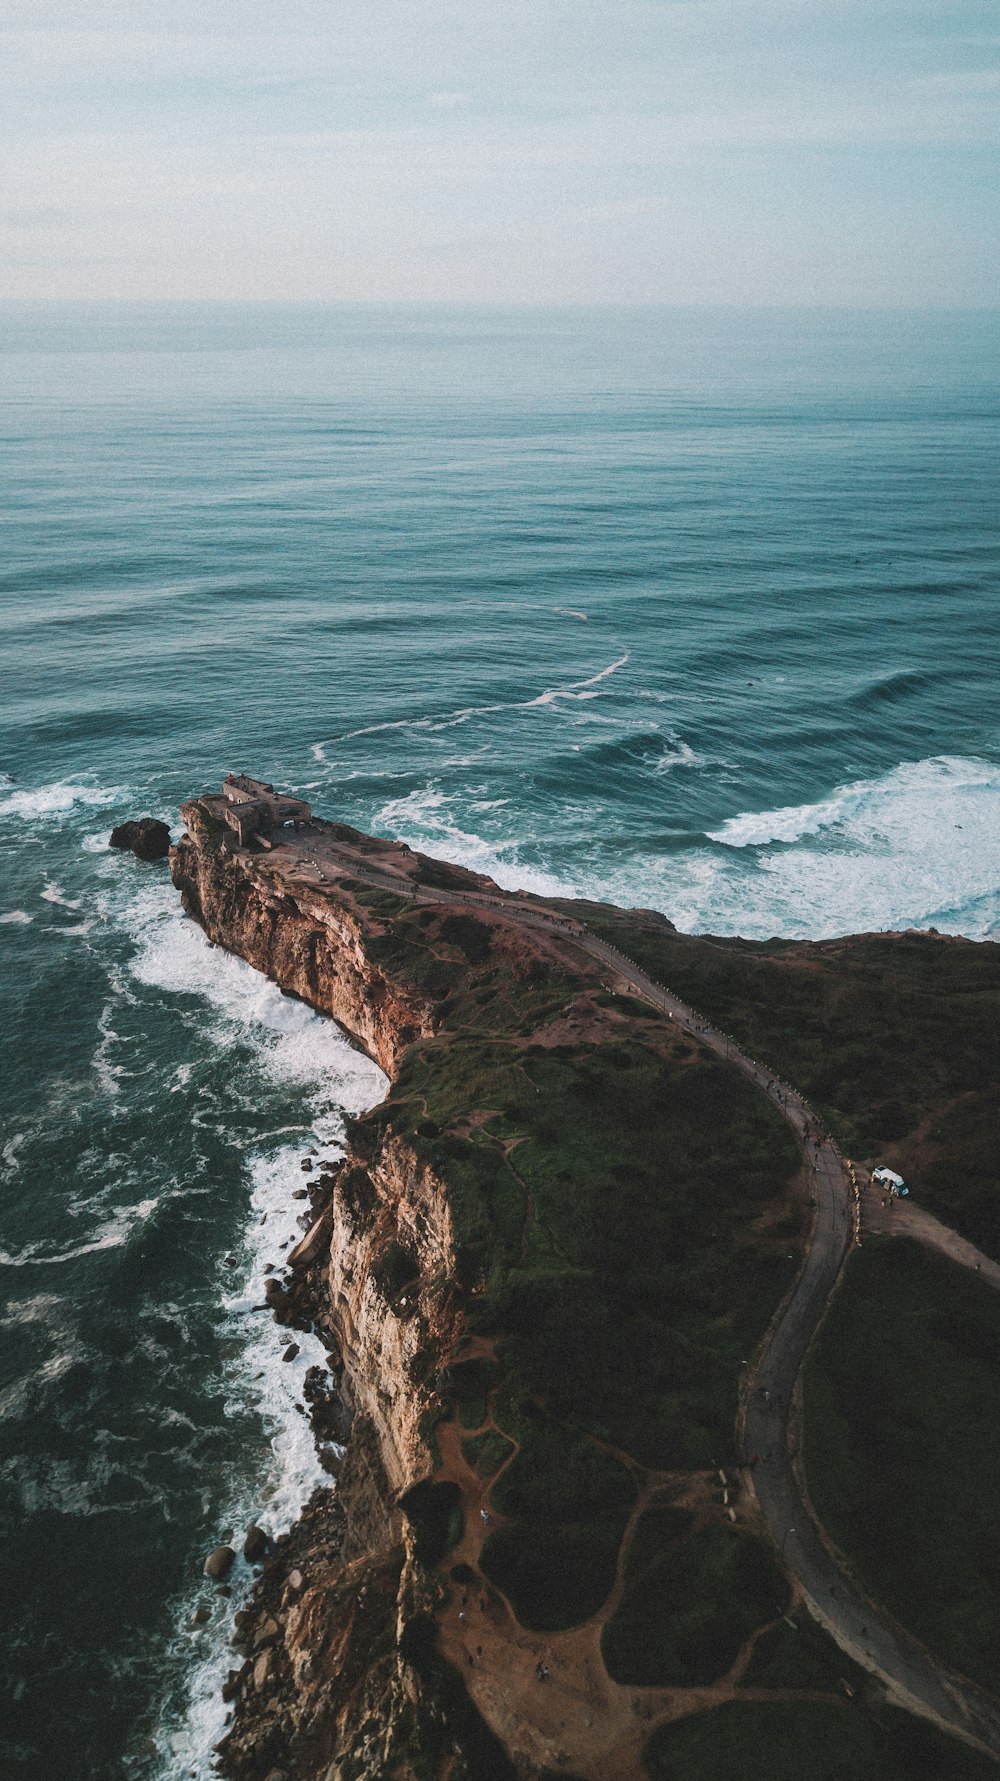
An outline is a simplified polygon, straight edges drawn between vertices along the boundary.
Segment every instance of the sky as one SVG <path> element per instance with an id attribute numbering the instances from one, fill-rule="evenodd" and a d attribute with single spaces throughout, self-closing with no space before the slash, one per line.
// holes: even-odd
<path id="1" fill-rule="evenodd" d="M 1000 10 L 992 0 L 409 0 L 0 0 L 0 297 L 764 305 L 975 306 L 998 303 Z"/>

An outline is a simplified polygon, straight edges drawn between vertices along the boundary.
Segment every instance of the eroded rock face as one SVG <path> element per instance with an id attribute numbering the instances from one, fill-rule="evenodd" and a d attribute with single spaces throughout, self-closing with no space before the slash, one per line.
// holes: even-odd
<path id="1" fill-rule="evenodd" d="M 426 1428 L 436 1402 L 433 1382 L 460 1333 L 462 1295 L 455 1285 L 451 1213 L 443 1185 L 402 1140 L 380 1133 L 377 1124 L 361 1155 L 349 1155 L 335 1177 L 324 1233 L 329 1255 L 305 1254 L 304 1268 L 326 1285 L 318 1321 L 344 1359 L 339 1388 L 354 1422 L 345 1465 L 328 1510 L 315 1503 L 265 1565 L 241 1670 L 230 1680 L 235 1719 L 219 1758 L 224 1775 L 256 1781 L 292 1750 L 295 1781 L 382 1773 L 384 1762 L 410 1752 L 421 1773 L 473 1778 L 461 1742 L 444 1731 L 448 1709 L 429 1704 L 428 1691 L 401 1646 L 402 1629 L 425 1609 L 427 1589 L 398 1497 L 434 1469 Z M 350 903 L 278 885 L 252 856 L 223 847 L 194 804 L 182 809 L 189 832 L 171 854 L 171 870 L 185 907 L 210 936 L 340 1023 L 389 1074 L 412 1039 L 434 1032 L 432 1005 L 382 975 Z M 404 1303 L 389 1302 L 376 1264 L 391 1243 L 402 1245 L 419 1262 L 419 1278 L 407 1285 Z M 294 1294 L 269 1279 L 265 1297 L 281 1323 L 294 1323 Z M 254 1646 L 255 1632 L 274 1623 L 280 1630 L 263 1648 Z M 435 1752 L 429 1768 L 420 1756 L 431 1727 Z"/>
<path id="2" fill-rule="evenodd" d="M 345 903 L 335 902 L 303 887 L 292 893 L 269 877 L 253 855 L 230 852 L 208 826 L 196 802 L 181 806 L 188 831 L 171 854 L 171 872 L 186 912 L 200 923 L 208 937 L 244 958 L 284 988 L 337 1021 L 391 1075 L 403 1050 L 416 1038 L 434 1032 L 431 1000 L 407 997 L 368 955 L 359 923 Z"/>
<path id="3" fill-rule="evenodd" d="M 149 817 L 126 822 L 113 828 L 109 845 L 115 849 L 130 850 L 141 860 L 152 861 L 167 858 L 170 846 L 170 830 L 164 822 Z"/>

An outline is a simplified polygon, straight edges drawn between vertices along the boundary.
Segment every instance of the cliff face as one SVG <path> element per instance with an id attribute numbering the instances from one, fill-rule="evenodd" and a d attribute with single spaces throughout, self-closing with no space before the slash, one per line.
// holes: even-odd
<path id="1" fill-rule="evenodd" d="M 333 1193 L 330 1247 L 318 1293 L 319 1322 L 343 1357 L 342 1394 L 353 1414 L 354 1430 L 335 1503 L 340 1529 L 335 1550 L 328 1543 L 328 1515 L 306 1514 L 280 1572 L 285 1578 L 300 1562 L 308 1580 L 298 1590 L 263 1580 L 268 1614 L 256 1621 L 281 1628 L 264 1664 L 253 1634 L 234 1728 L 222 1756 L 226 1772 L 246 1778 L 264 1775 L 292 1741 L 298 1777 L 379 1773 L 389 1750 L 409 1746 L 418 1758 L 422 1742 L 418 1711 L 428 1686 L 399 1652 L 398 1634 L 428 1604 L 411 1528 L 398 1506 L 399 1496 L 433 1469 L 430 1448 L 420 1425 L 435 1401 L 432 1382 L 454 1346 L 462 1320 L 455 1292 L 446 1285 L 455 1273 L 451 1216 L 444 1186 L 403 1141 L 391 1135 L 367 1140 L 364 1157 L 348 1154 Z M 364 909 L 273 882 L 258 856 L 227 850 L 197 802 L 182 807 L 188 832 L 171 852 L 171 872 L 185 908 L 212 940 L 244 958 L 284 988 L 335 1019 L 391 1075 L 406 1046 L 434 1031 L 430 1002 L 392 982 L 372 959 Z M 464 1772 L 460 1745 L 444 1740 L 456 1777 Z"/>
<path id="2" fill-rule="evenodd" d="M 437 1289 L 454 1265 L 450 1210 L 443 1186 L 404 1143 L 390 1136 L 363 1159 L 350 1158 L 334 1196 L 328 1296 L 345 1364 L 344 1387 L 352 1405 L 374 1425 L 390 1492 L 398 1494 L 428 1469 L 428 1455 L 417 1426 L 430 1394 L 418 1380 L 433 1369 L 427 1355 L 455 1338 L 456 1315 L 452 1302 Z M 415 1038 L 433 1032 L 432 1007 L 390 980 L 371 959 L 363 912 L 303 891 L 294 895 L 268 881 L 256 857 L 211 846 L 197 803 L 182 807 L 189 831 L 171 855 L 171 870 L 186 912 L 198 921 L 209 938 L 241 956 L 279 985 L 332 1017 L 392 1076 L 400 1055 Z M 391 1310 L 377 1262 L 394 1245 L 419 1261 L 419 1279 Z M 425 1287 L 435 1282 L 433 1299 Z"/>
<path id="3" fill-rule="evenodd" d="M 311 892 L 306 881 L 292 893 L 287 882 L 267 875 L 267 857 L 228 850 L 198 801 L 181 806 L 188 831 L 170 855 L 171 872 L 186 912 L 199 922 L 209 938 L 246 959 L 278 984 L 338 1021 L 358 1044 L 391 1076 L 402 1051 L 417 1037 L 433 1032 L 429 1000 L 406 995 L 397 983 L 380 970 L 366 951 L 361 921 L 345 902 L 334 902 Z"/>

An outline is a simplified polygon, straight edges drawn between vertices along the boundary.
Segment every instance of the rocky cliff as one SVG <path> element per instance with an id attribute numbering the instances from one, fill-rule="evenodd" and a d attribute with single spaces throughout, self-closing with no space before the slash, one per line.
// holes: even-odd
<path id="1" fill-rule="evenodd" d="M 409 1489 L 434 1471 L 433 1420 L 440 1403 L 434 1387 L 455 1347 L 462 1325 L 449 1200 L 442 1182 L 405 1141 L 361 1122 L 332 1194 L 328 1252 L 275 1299 L 280 1320 L 294 1322 L 304 1309 L 329 1343 L 353 1430 L 335 1502 L 314 1501 L 288 1543 L 266 1565 L 255 1608 L 244 1616 L 239 1636 L 247 1659 L 230 1684 L 236 1719 L 222 1749 L 222 1770 L 245 1781 L 285 1773 L 299 1781 L 350 1781 L 361 1775 L 507 1775 L 506 1761 L 458 1682 L 428 1650 L 427 1627 L 439 1588 L 418 1556 L 418 1525 L 399 1507 Z M 185 908 L 211 940 L 238 954 L 286 990 L 333 1018 L 391 1077 L 408 1045 L 436 1030 L 433 1000 L 381 968 L 374 956 L 382 925 L 349 891 L 324 895 L 272 870 L 268 856 L 225 847 L 210 809 L 196 799 L 181 808 L 187 831 L 171 853 L 171 872 Z"/>

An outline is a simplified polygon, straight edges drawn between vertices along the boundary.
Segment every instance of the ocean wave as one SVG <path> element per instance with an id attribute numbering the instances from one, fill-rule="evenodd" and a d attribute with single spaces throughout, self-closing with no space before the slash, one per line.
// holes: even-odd
<path id="1" fill-rule="evenodd" d="M 317 1335 L 295 1331 L 299 1353 L 287 1362 L 281 1358 L 285 1345 L 271 1318 L 253 1314 L 262 1302 L 269 1264 L 279 1266 L 290 1245 L 301 1236 L 300 1203 L 292 1200 L 292 1191 L 301 1184 L 301 1147 L 286 1144 L 273 1153 L 261 1152 L 250 1159 L 251 1213 L 240 1255 L 241 1267 L 235 1288 L 224 1299 L 224 1314 L 231 1331 L 227 1394 L 233 1414 L 252 1404 L 261 1419 L 271 1457 L 263 1475 L 233 1478 L 230 1498 L 218 1508 L 218 1534 L 238 1547 L 251 1520 L 274 1536 L 286 1531 L 315 1490 L 332 1485 L 304 1410 L 305 1377 L 311 1367 L 326 1365 L 327 1354 Z M 215 1774 L 214 1749 L 224 1730 L 226 1712 L 221 1689 L 232 1660 L 229 1615 L 223 1613 L 202 1629 L 191 1629 L 192 1611 L 206 1599 L 206 1586 L 199 1580 L 174 1605 L 175 1625 L 188 1629 L 176 1635 L 170 1655 L 176 1682 L 161 1706 L 153 1737 L 157 1752 L 156 1773 L 169 1781 L 179 1774 L 207 1781 Z M 236 1603 L 248 1593 L 254 1579 L 251 1568 L 239 1556 L 228 1578 Z M 333 1122 L 320 1118 L 314 1131 L 325 1157 L 341 1153 Z"/>
<path id="2" fill-rule="evenodd" d="M 54 1252 L 47 1252 L 44 1242 L 29 1243 L 18 1255 L 0 1249 L 0 1266 L 12 1267 L 61 1265 L 88 1255 L 120 1247 L 127 1243 L 137 1227 L 153 1213 L 159 1203 L 158 1198 L 153 1197 L 121 1210 L 96 1229 L 86 1242 Z"/>
<path id="3" fill-rule="evenodd" d="M 19 925 L 23 926 L 30 925 L 35 918 L 29 913 L 22 910 L 15 910 L 0 915 L 0 925 Z"/>
<path id="4" fill-rule="evenodd" d="M 582 750 L 588 763 L 601 768 L 636 767 L 658 776 L 678 766 L 701 766 L 705 759 L 675 732 L 652 728 L 632 732 L 597 742 Z"/>
<path id="5" fill-rule="evenodd" d="M 112 805 L 122 796 L 122 787 L 100 787 L 72 781 L 60 781 L 46 786 L 19 790 L 0 799 L 0 816 L 12 816 L 27 820 L 42 818 L 59 820 L 70 815 L 79 807 L 102 807 Z"/>
<path id="6" fill-rule="evenodd" d="M 463 801 L 449 797 L 434 786 L 428 786 L 386 803 L 378 812 L 374 820 L 376 829 L 421 850 L 428 849 L 452 863 L 489 876 L 503 888 L 528 890 L 542 896 L 561 896 L 574 894 L 555 874 L 522 864 L 519 857 L 520 842 L 516 839 L 492 843 L 462 827 L 457 815 Z"/>
<path id="7" fill-rule="evenodd" d="M 873 705 L 891 705 L 912 695 L 924 695 L 930 690 L 939 688 L 941 683 L 940 675 L 936 672 L 907 669 L 900 669 L 883 675 L 851 695 L 847 702 L 853 708 L 864 710 Z"/>
<path id="8" fill-rule="evenodd" d="M 67 897 L 63 889 L 59 885 L 47 883 L 39 894 L 41 900 L 77 912 L 81 906 L 81 899 L 72 899 Z"/>
<path id="9" fill-rule="evenodd" d="M 609 678 L 630 660 L 629 652 L 625 652 L 621 657 L 590 677 L 567 685 L 546 690 L 534 699 L 522 703 L 520 708 L 527 709 L 553 704 L 557 699 L 582 699 L 595 696 L 585 690 L 592 688 Z"/>
<path id="10" fill-rule="evenodd" d="M 914 814 L 922 798 L 939 796 L 953 806 L 967 794 L 1000 790 L 1000 767 L 985 761 L 943 755 L 912 763 L 904 763 L 878 779 L 854 782 L 836 789 L 830 797 L 815 803 L 782 807 L 764 812 L 739 814 L 708 834 L 709 839 L 730 847 L 761 847 L 776 843 L 789 843 L 838 827 L 868 828 L 874 840 L 887 822 L 898 828 L 900 813 Z"/>
<path id="11" fill-rule="evenodd" d="M 237 1046 L 246 1061 L 239 1073 L 252 1093 L 254 1080 L 304 1092 L 306 1124 L 284 1122 L 271 1134 L 261 1134 L 246 1159 L 249 1187 L 246 1232 L 235 1249 L 239 1268 L 223 1272 L 222 1326 L 228 1331 L 226 1393 L 232 1415 L 252 1408 L 262 1423 L 267 1459 L 263 1467 L 250 1465 L 230 1479 L 228 1497 L 217 1505 L 217 1535 L 238 1545 L 251 1519 L 275 1535 L 290 1526 L 314 1490 L 331 1484 L 302 1405 L 305 1376 L 310 1366 L 325 1365 L 326 1352 L 316 1335 L 296 1333 L 299 1352 L 289 1363 L 281 1360 L 285 1345 L 271 1318 L 259 1314 L 269 1267 L 278 1270 L 301 1231 L 302 1202 L 292 1197 L 304 1180 L 298 1162 L 310 1142 L 331 1159 L 342 1151 L 344 1112 L 358 1112 L 382 1099 L 387 1085 L 383 1071 L 350 1045 L 335 1024 L 289 996 L 244 961 L 209 943 L 197 925 L 179 913 L 171 887 L 151 884 L 129 900 L 119 917 L 136 946 L 130 968 L 134 982 L 171 996 L 196 997 L 210 1016 L 197 1027 L 223 1054 Z M 192 1610 L 206 1595 L 200 1580 L 173 1607 L 177 1632 L 165 1663 L 171 1678 L 154 1733 L 157 1772 L 166 1780 L 180 1773 L 209 1780 L 226 1715 L 220 1689 L 231 1660 L 229 1618 L 219 1614 L 206 1628 L 191 1629 Z M 253 1573 L 240 1557 L 229 1578 L 237 1600 L 250 1588 Z M 187 1061 L 175 1064 L 167 1084 L 175 1089 L 189 1083 L 193 1066 Z M 234 1098 L 248 1087 L 233 1077 Z M 218 1110 L 212 1096 L 211 1120 Z"/>
<path id="12" fill-rule="evenodd" d="M 1000 914 L 1000 765 L 978 757 L 937 756 L 898 767 L 872 780 L 851 782 L 820 802 L 736 817 L 710 836 L 726 853 L 697 853 L 666 862 L 655 891 L 647 880 L 641 892 L 687 931 L 738 933 L 754 939 L 779 935 L 819 938 L 854 932 L 930 927 L 980 940 L 996 933 Z"/>
<path id="13" fill-rule="evenodd" d="M 397 719 L 363 727 L 346 733 L 336 739 L 339 743 L 396 731 L 415 730 L 434 732 L 463 725 L 475 717 L 554 706 L 561 700 L 576 702 L 599 696 L 591 690 L 612 676 L 631 659 L 627 651 L 614 661 L 587 678 L 546 689 L 528 700 L 504 701 L 475 706 L 461 707 L 420 717 Z M 320 759 L 317 748 L 322 750 L 327 744 L 312 744 L 313 758 Z"/>
<path id="14" fill-rule="evenodd" d="M 336 1025 L 299 1001 L 284 995 L 268 978 L 241 959 L 211 944 L 197 925 L 180 913 L 171 887 L 156 884 L 140 892 L 121 918 L 137 946 L 130 970 L 139 983 L 174 994 L 197 996 L 211 1007 L 216 1019 L 203 1030 L 222 1048 L 238 1038 L 252 1047 L 257 1065 L 273 1082 L 312 1085 L 331 1103 L 355 1113 L 377 1102 L 385 1092 L 386 1079 L 375 1064 L 351 1046 Z"/>

